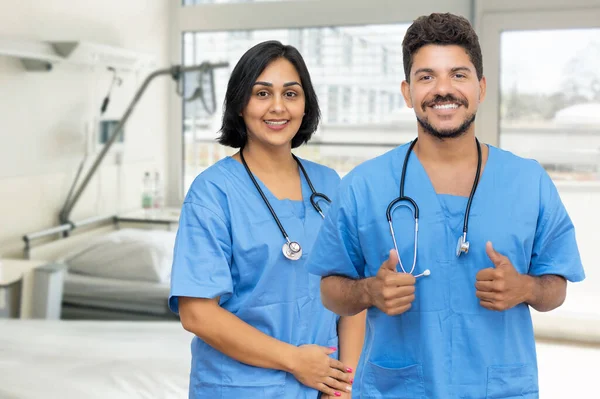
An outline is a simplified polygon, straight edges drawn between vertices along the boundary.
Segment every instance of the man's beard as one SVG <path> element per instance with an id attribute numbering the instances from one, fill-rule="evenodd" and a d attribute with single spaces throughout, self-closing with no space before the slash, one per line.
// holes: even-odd
<path id="1" fill-rule="evenodd" d="M 439 130 L 433 127 L 427 120 L 423 120 L 417 116 L 417 120 L 420 125 L 424 130 L 426 132 L 430 134 L 434 137 L 441 140 L 446 139 L 456 138 L 461 136 L 468 130 L 475 120 L 476 115 L 474 112 L 471 116 L 467 117 L 463 123 L 459 127 L 455 129 L 451 129 Z"/>
<path id="2" fill-rule="evenodd" d="M 449 138 L 456 138 L 462 136 L 467 131 L 474 121 L 476 115 L 474 112 L 472 115 L 468 116 L 460 126 L 456 129 L 438 130 L 431 125 L 427 119 L 421 119 L 417 116 L 418 122 L 425 131 L 434 137 L 441 140 Z M 465 98 L 459 98 L 451 94 L 448 94 L 444 96 L 436 95 L 432 100 L 421 104 L 421 107 L 424 113 L 427 108 L 447 103 L 456 103 L 468 109 L 469 103 Z"/>

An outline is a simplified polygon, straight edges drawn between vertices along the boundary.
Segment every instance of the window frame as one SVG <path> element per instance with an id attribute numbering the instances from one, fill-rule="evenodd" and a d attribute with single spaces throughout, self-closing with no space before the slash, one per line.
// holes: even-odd
<path id="1" fill-rule="evenodd" d="M 572 0 L 567 3 L 563 0 L 529 0 L 525 2 L 517 0 L 476 0 L 475 7 L 475 26 L 479 37 L 483 55 L 484 65 L 484 74 L 487 83 L 486 98 L 480 107 L 477 117 L 476 134 L 483 141 L 495 146 L 500 144 L 500 67 L 501 33 L 508 30 L 538 30 L 600 28 L 600 0 Z"/>
<path id="2" fill-rule="evenodd" d="M 367 2 L 363 0 L 306 0 L 302 1 L 261 2 L 216 4 L 207 4 L 183 7 L 182 2 L 171 2 L 170 13 L 170 28 L 169 52 L 171 63 L 180 64 L 182 59 L 182 37 L 185 32 L 199 32 L 317 27 L 331 27 L 357 25 L 408 23 L 420 16 L 434 12 L 449 12 L 465 16 L 472 21 L 474 10 L 472 0 L 448 0 L 441 3 L 437 0 L 423 0 L 419 2 L 400 2 L 396 0 L 371 0 Z M 184 172 L 182 122 L 183 111 L 180 97 L 170 90 L 169 113 L 169 132 L 167 166 L 167 203 L 178 207 L 183 199 Z"/>

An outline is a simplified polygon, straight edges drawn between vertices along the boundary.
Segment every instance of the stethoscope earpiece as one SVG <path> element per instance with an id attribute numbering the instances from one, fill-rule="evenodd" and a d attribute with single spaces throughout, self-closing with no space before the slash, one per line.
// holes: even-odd
<path id="1" fill-rule="evenodd" d="M 416 278 L 429 276 L 431 273 L 429 269 L 424 270 L 421 274 L 420 274 L 413 276 Z"/>

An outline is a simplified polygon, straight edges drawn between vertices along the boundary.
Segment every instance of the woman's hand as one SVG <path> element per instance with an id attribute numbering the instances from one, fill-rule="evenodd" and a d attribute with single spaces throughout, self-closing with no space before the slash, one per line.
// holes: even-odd
<path id="1" fill-rule="evenodd" d="M 290 371 L 298 381 L 305 385 L 315 389 L 335 398 L 340 398 L 342 393 L 347 393 L 351 392 L 351 375 L 352 369 L 345 366 L 339 361 L 328 356 L 338 350 L 335 348 L 329 348 L 316 345 L 301 345 L 294 355 L 293 363 Z"/>
<path id="2" fill-rule="evenodd" d="M 335 396 L 325 395 L 321 396 L 321 399 L 351 399 L 352 397 L 353 396 L 349 393 L 341 393 L 340 396 Z"/>

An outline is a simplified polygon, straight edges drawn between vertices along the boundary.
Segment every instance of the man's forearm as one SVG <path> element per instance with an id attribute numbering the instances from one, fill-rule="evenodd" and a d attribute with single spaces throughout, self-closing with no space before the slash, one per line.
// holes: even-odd
<path id="1" fill-rule="evenodd" d="M 323 303 L 326 308 L 341 316 L 353 316 L 372 306 L 369 297 L 367 289 L 370 278 L 360 279 L 356 280 L 341 276 L 328 276 L 321 279 L 321 294 Z"/>
<path id="2" fill-rule="evenodd" d="M 555 275 L 531 276 L 525 275 L 528 281 L 530 294 L 526 302 L 532 307 L 538 311 L 543 312 L 550 311 L 562 305 L 566 297 L 566 288 L 567 282 L 563 277 Z"/>

